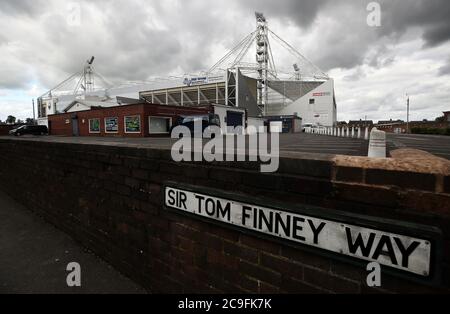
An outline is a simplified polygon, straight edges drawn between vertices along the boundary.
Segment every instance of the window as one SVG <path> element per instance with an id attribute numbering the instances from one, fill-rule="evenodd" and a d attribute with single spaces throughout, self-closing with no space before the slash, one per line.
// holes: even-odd
<path id="1" fill-rule="evenodd" d="M 124 118 L 125 129 L 125 133 L 141 133 L 141 119 L 139 115 L 135 116 L 128 116 Z"/>
<path id="2" fill-rule="evenodd" d="M 315 99 L 309 99 L 309 104 L 311 105 L 315 104 Z"/>
<path id="3" fill-rule="evenodd" d="M 90 119 L 89 122 L 89 133 L 100 133 L 100 119 Z"/>
<path id="4" fill-rule="evenodd" d="M 154 117 L 150 116 L 149 119 L 149 133 L 152 134 L 166 134 L 170 133 L 170 130 L 172 126 L 172 119 L 168 117 Z"/>
<path id="5" fill-rule="evenodd" d="M 105 132 L 108 133 L 118 133 L 119 129 L 118 122 L 118 118 L 116 117 L 112 117 L 114 118 L 105 118 Z"/>

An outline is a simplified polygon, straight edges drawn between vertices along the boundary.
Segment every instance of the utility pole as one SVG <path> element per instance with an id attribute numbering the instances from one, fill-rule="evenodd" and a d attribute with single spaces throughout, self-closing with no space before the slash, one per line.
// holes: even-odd
<path id="1" fill-rule="evenodd" d="M 408 95 L 407 96 L 407 134 L 410 134 L 410 99 Z"/>
<path id="2" fill-rule="evenodd" d="M 35 110 L 35 102 L 33 98 L 32 100 L 33 114 L 33 120 L 36 121 Z"/>

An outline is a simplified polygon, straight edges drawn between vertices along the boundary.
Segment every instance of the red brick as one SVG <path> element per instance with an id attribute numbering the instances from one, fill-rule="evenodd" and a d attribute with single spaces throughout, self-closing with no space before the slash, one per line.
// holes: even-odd
<path id="1" fill-rule="evenodd" d="M 388 186 L 392 185 L 397 186 L 402 188 L 419 190 L 430 191 L 435 191 L 436 185 L 436 176 L 433 174 L 428 174 L 408 172 L 392 171 L 386 170 L 370 169 L 366 169 L 366 183 L 370 184 Z"/>
<path id="2" fill-rule="evenodd" d="M 264 267 L 278 272 L 284 275 L 288 275 L 297 279 L 302 280 L 303 278 L 303 267 L 287 259 L 282 258 L 262 253 L 261 252 L 260 259 L 260 264 Z"/>
<path id="3" fill-rule="evenodd" d="M 239 244 L 226 241 L 224 241 L 224 253 L 232 255 L 237 257 L 240 259 L 245 260 L 251 263 L 256 264 L 258 263 L 258 253 L 255 249 L 243 246 Z"/>
<path id="4" fill-rule="evenodd" d="M 302 281 L 296 280 L 294 278 L 283 276 L 282 281 L 280 287 L 281 292 L 285 293 L 294 294 L 320 294 L 329 293 L 329 292 L 323 289 L 318 288 L 308 284 Z"/>
<path id="5" fill-rule="evenodd" d="M 264 251 L 275 254 L 278 254 L 280 251 L 280 247 L 279 245 L 269 241 L 258 238 L 255 236 L 249 236 L 245 234 L 241 234 L 240 237 L 240 243 L 249 247 Z"/>
<path id="6" fill-rule="evenodd" d="M 324 289 L 332 291 L 337 293 L 348 294 L 360 293 L 360 286 L 358 283 L 337 277 L 333 276 L 329 273 L 315 269 L 305 268 L 304 273 L 304 281 L 312 285 L 320 287 Z"/>
<path id="7" fill-rule="evenodd" d="M 279 285 L 281 282 L 281 277 L 280 273 L 264 268 L 258 265 L 251 264 L 247 262 L 243 261 L 240 261 L 239 266 L 239 270 L 241 273 L 256 279 L 275 285 Z"/>
<path id="8" fill-rule="evenodd" d="M 281 256 L 290 259 L 295 262 L 312 267 L 319 268 L 328 271 L 330 268 L 331 262 L 330 258 L 326 258 L 316 254 L 310 253 L 301 249 L 297 249 L 290 247 L 281 247 Z"/>
<path id="9" fill-rule="evenodd" d="M 336 181 L 342 181 L 359 183 L 363 183 L 364 179 L 364 170 L 363 168 L 343 167 L 336 167 L 335 172 L 336 170 Z"/>

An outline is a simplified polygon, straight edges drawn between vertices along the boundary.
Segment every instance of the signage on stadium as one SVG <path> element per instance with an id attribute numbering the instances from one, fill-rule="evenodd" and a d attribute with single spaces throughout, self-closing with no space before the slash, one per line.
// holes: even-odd
<path id="1" fill-rule="evenodd" d="M 417 275 L 423 278 L 430 276 L 433 244 L 428 239 L 372 228 L 359 226 L 358 219 L 353 217 L 348 219 L 352 223 L 346 223 L 341 220 L 325 219 L 317 215 L 306 215 L 292 211 L 286 211 L 213 196 L 182 189 L 166 186 L 165 191 L 165 207 L 203 217 L 201 218 L 264 234 L 273 237 L 329 252 L 369 262 L 375 262 L 394 269 Z"/>
<path id="2" fill-rule="evenodd" d="M 313 97 L 320 97 L 327 96 L 331 96 L 331 93 L 329 92 L 320 92 L 316 93 L 313 93 Z"/>
<path id="3" fill-rule="evenodd" d="M 194 86 L 198 85 L 207 84 L 209 80 L 208 81 L 208 77 L 195 77 L 191 78 L 187 77 L 184 80 L 184 84 L 188 86 Z"/>

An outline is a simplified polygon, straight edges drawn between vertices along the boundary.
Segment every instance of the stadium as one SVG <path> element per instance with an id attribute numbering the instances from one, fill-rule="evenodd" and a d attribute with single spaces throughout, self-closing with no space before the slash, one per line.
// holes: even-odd
<path id="1" fill-rule="evenodd" d="M 73 111 L 74 103 L 78 102 L 77 106 L 81 106 L 80 110 L 87 110 L 97 107 L 104 108 L 139 102 L 159 105 L 191 107 L 208 105 L 212 104 L 243 109 L 250 118 L 301 117 L 303 125 L 313 125 L 329 127 L 335 126 L 337 121 L 337 108 L 333 80 L 294 48 L 269 28 L 268 23 L 263 14 L 256 12 L 256 29 L 245 37 L 229 52 L 208 70 L 195 75 L 184 75 L 177 77 L 157 78 L 143 82 L 129 82 L 116 87 L 93 68 L 94 57 L 86 63 L 80 72 L 76 73 L 40 97 L 38 103 L 39 124 L 48 124 L 48 116 Z M 285 67 L 287 61 L 291 68 Z"/>

